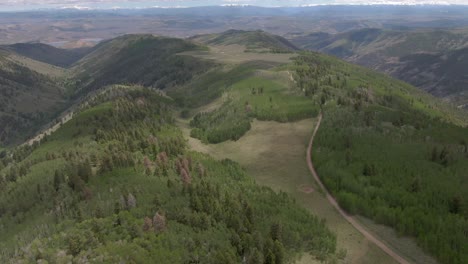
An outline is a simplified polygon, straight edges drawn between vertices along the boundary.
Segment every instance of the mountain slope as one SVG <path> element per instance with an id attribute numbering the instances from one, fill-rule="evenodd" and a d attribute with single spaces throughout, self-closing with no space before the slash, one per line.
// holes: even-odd
<path id="1" fill-rule="evenodd" d="M 468 48 L 465 48 L 456 50 L 432 54 L 416 54 L 405 56 L 400 58 L 400 63 L 392 68 L 392 74 L 402 79 L 419 87 L 424 87 L 424 89 L 437 96 L 446 97 L 457 105 L 468 109 L 468 75 L 465 73 L 468 66 Z"/>
<path id="2" fill-rule="evenodd" d="M 468 188 L 466 175 L 467 165 L 468 120 L 465 113 L 408 84 L 359 66 L 353 65 L 332 57 L 316 53 L 301 53 L 288 65 L 283 65 L 275 68 L 251 69 L 251 75 L 246 75 L 223 89 L 223 98 L 216 106 L 205 112 L 196 113 L 190 123 L 192 129 L 190 135 L 207 144 L 240 139 L 251 127 L 252 119 L 286 122 L 315 116 L 321 108 L 324 116 L 312 155 L 313 161 L 324 183 L 348 213 L 362 215 L 393 228 L 401 235 L 411 236 L 415 238 L 419 246 L 442 263 L 464 263 L 468 255 L 468 250 L 465 246 L 467 238 L 465 233 L 453 234 L 466 228 L 468 212 L 464 206 Z M 417 263 L 429 263 L 411 252 L 406 256 Z M 395 244 L 402 251 L 406 251 L 401 244 Z M 443 245 L 454 244 L 450 249 Z M 288 82 L 291 75 L 294 81 Z"/>
<path id="3" fill-rule="evenodd" d="M 432 254 L 442 263 L 465 263 L 468 258 L 468 233 L 456 231 L 468 228 L 468 209 L 463 206 L 466 202 L 464 197 L 468 197 L 467 175 L 468 165 L 468 132 L 466 115 L 455 108 L 451 108 L 413 87 L 367 69 L 347 64 L 332 57 L 311 53 L 298 57 L 295 64 L 298 82 L 307 94 L 322 104 L 324 117 L 314 143 L 312 158 L 318 173 L 327 187 L 337 199 L 340 204 L 348 213 L 363 215 L 373 219 L 378 223 L 393 227 L 399 233 L 416 237 L 419 246 Z M 446 247 L 449 243 L 454 247 Z"/>
<path id="4" fill-rule="evenodd" d="M 22 65 L 10 57 L 10 53 L 0 50 L 0 123 L 2 124 L 0 128 L 0 145 L 9 145 L 20 142 L 27 137 L 32 135 L 42 125 L 50 120 L 63 106 L 64 100 L 63 91 L 54 80 L 48 77 Z"/>
<path id="5" fill-rule="evenodd" d="M 208 45 L 231 45 L 235 44 L 242 45 L 246 46 L 247 51 L 253 51 L 288 52 L 296 51 L 299 49 L 287 40 L 279 36 L 273 35 L 263 31 L 253 31 L 233 30 L 229 30 L 222 33 L 216 34 L 195 36 L 190 39 Z"/>
<path id="6" fill-rule="evenodd" d="M 155 37 L 151 35 L 127 35 L 103 42 L 95 47 L 94 51 L 82 59 L 71 69 L 75 83 L 76 92 L 80 94 L 85 94 L 90 91 L 95 90 L 105 85 L 125 83 L 137 84 L 162 89 L 185 83 L 197 75 L 205 72 L 214 65 L 211 63 L 191 57 L 176 55 L 180 52 L 195 50 L 202 48 L 192 43 L 179 39 L 159 37 Z"/>
<path id="7" fill-rule="evenodd" d="M 1 170 L 0 195 L 0 230 L 2 234 L 0 257 L 2 263 L 16 263 L 32 259 L 54 263 L 75 261 L 114 263 L 119 262 L 153 263 L 156 258 L 159 263 L 237 263 L 247 260 L 252 263 L 274 262 L 285 263 L 294 260 L 303 252 L 307 252 L 322 260 L 328 259 L 335 250 L 335 237 L 325 226 L 324 222 L 309 214 L 284 193 L 275 193 L 271 189 L 259 186 L 235 163 L 229 160 L 218 160 L 189 150 L 180 132 L 174 125 L 171 100 L 160 96 L 149 88 L 116 86 L 87 102 L 73 120 L 67 123 L 40 145 L 16 150 L 13 155 L 3 156 L 0 164 L 10 164 Z"/>
<path id="8" fill-rule="evenodd" d="M 400 31 L 376 29 L 363 29 L 334 35 L 325 33 L 316 33 L 295 38 L 291 41 L 302 48 L 319 51 L 334 55 L 352 62 L 384 72 L 414 85 L 437 96 L 449 99 L 460 105 L 468 103 L 466 97 L 462 94 L 460 99 L 458 93 L 466 93 L 466 75 L 462 73 L 464 64 L 463 60 L 467 53 L 468 33 L 464 30 L 434 30 L 430 29 L 424 30 Z"/>
<path id="9" fill-rule="evenodd" d="M 60 67 L 67 67 L 71 65 L 76 62 L 83 57 L 93 49 L 91 48 L 69 49 L 60 49 L 55 47 L 40 43 L 19 43 L 11 45 L 5 46 L 3 47 L 18 54 L 32 59 L 38 61 L 53 65 Z"/>

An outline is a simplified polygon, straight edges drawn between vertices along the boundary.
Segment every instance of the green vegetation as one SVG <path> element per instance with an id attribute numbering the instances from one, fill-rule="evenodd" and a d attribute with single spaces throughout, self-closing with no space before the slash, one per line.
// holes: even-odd
<path id="1" fill-rule="evenodd" d="M 189 124 L 194 128 L 191 133 L 191 136 L 198 138 L 205 142 L 216 143 L 222 142 L 226 140 L 237 140 L 249 130 L 252 118 L 256 118 L 260 120 L 272 120 L 282 122 L 294 121 L 307 118 L 314 116 L 318 113 L 318 109 L 311 101 L 304 97 L 295 93 L 295 91 L 288 91 L 284 84 L 277 81 L 267 79 L 266 77 L 250 77 L 236 83 L 227 89 L 229 96 L 228 100 L 218 109 L 207 113 L 198 113 Z"/>
<path id="2" fill-rule="evenodd" d="M 75 96 L 84 95 L 91 91 L 96 90 L 106 85 L 119 84 L 135 84 L 162 89 L 184 84 L 191 80 L 194 77 L 207 71 L 215 65 L 213 63 L 188 56 L 177 55 L 178 53 L 186 51 L 201 49 L 201 47 L 187 41 L 180 39 L 157 37 L 149 35 L 127 35 L 99 44 L 94 51 L 81 60 L 72 68 L 73 76 L 69 85 L 74 89 Z"/>
<path id="3" fill-rule="evenodd" d="M 253 69 L 262 69 L 272 67 L 269 63 L 255 61 L 240 64 L 228 69 L 221 68 L 221 69 L 216 68 L 197 78 L 185 85 L 168 89 L 168 95 L 176 101 L 179 106 L 184 107 L 199 107 L 207 104 L 221 96 L 226 89 L 236 83 L 252 75 Z"/>
<path id="4" fill-rule="evenodd" d="M 455 125 L 453 122 L 466 125 L 466 121 L 458 119 L 446 109 L 440 108 L 413 88 L 358 67 L 354 67 L 331 58 L 316 54 L 305 54 L 296 60 L 297 74 L 301 86 L 305 87 L 306 93 L 322 103 L 324 108 L 324 121 L 318 133 L 313 154 L 314 163 L 325 184 L 338 199 L 340 205 L 350 213 L 364 215 L 378 222 L 392 227 L 402 234 L 416 237 L 419 245 L 434 255 L 443 263 L 464 263 L 468 261 L 467 234 L 464 230 L 468 227 L 468 212 L 465 199 L 468 195 L 467 175 L 468 167 L 468 155 L 466 145 L 468 138 L 467 128 Z"/>
<path id="5" fill-rule="evenodd" d="M 464 72 L 467 66 L 468 48 L 467 50 L 468 36 L 467 31 L 462 29 L 454 30 L 415 29 L 411 30 L 389 30 L 366 28 L 337 34 L 315 33 L 309 35 L 295 37 L 291 41 L 299 47 L 331 54 L 350 61 L 385 72 L 393 76 L 431 93 L 436 96 L 445 98 L 460 106 L 468 106 L 468 101 L 466 95 L 466 76 Z"/>
<path id="6" fill-rule="evenodd" d="M 284 193 L 276 193 L 265 187 L 260 187 L 235 163 L 229 160 L 217 161 L 207 156 L 187 150 L 179 129 L 174 128 L 170 100 L 144 88 L 119 86 L 95 97 L 70 121 L 40 144 L 16 149 L 1 158 L 0 204 L 1 262 L 38 261 L 58 262 L 85 261 L 96 263 L 113 263 L 123 261 L 148 264 L 156 259 L 162 263 L 186 263 L 190 262 L 213 263 L 238 263 L 246 259 L 249 263 L 287 263 L 306 251 L 323 260 L 335 252 L 335 238 L 326 228 L 324 222 L 309 214 Z"/>

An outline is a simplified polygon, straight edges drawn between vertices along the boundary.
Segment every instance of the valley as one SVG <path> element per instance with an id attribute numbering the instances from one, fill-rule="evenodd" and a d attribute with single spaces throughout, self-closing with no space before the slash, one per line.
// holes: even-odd
<path id="1" fill-rule="evenodd" d="M 272 121 L 264 121 L 254 120 L 249 131 L 237 140 L 224 142 L 216 144 L 207 144 L 191 137 L 189 119 L 179 119 L 179 124 L 192 149 L 222 159 L 228 158 L 240 163 L 256 180 L 259 184 L 268 186 L 278 191 L 284 191 L 291 195 L 304 207 L 311 212 L 324 218 L 332 230 L 339 234 L 337 238 L 338 251 L 342 254 L 343 262 L 358 263 L 406 263 L 403 257 L 397 256 L 395 261 L 385 253 L 372 242 L 363 236 L 336 211 L 332 204 L 328 201 L 321 188 L 317 185 L 308 169 L 305 156 L 309 139 L 317 120 L 306 119 L 291 123 L 280 123 Z M 414 241 L 396 234 L 386 232 L 385 237 L 391 241 L 391 247 L 414 263 L 437 263 L 434 259 L 422 252 Z M 196 109 L 194 113 L 212 112 L 220 109 L 236 93 L 234 84 L 233 88 L 216 101 L 208 105 Z M 218 56 L 218 47 L 214 47 L 203 57 L 232 63 L 232 60 L 226 60 L 224 54 Z M 284 75 L 282 82 L 286 91 L 293 84 L 287 81 L 288 75 Z M 275 55 L 269 54 L 268 60 L 274 60 Z M 366 220 L 367 225 L 378 226 L 377 224 L 370 222 Z M 241 63 L 240 54 L 235 62 Z M 302 260 L 308 263 L 306 256 Z M 282 76 L 279 71 L 276 76 Z M 359 220 L 353 218 L 353 222 Z M 244 60 L 248 60 L 247 56 Z"/>

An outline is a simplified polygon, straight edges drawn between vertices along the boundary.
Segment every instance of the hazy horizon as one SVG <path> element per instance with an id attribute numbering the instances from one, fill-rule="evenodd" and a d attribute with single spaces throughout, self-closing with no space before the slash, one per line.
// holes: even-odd
<path id="1" fill-rule="evenodd" d="M 83 1 L 75 0 L 42 0 L 38 1 L 34 0 L 8 0 L 0 4 L 0 11 L 22 11 L 44 9 L 74 8 L 79 9 L 124 9 L 147 8 L 183 8 L 209 6 L 240 5 L 244 5 L 264 7 L 300 7 L 322 5 L 468 5 L 468 0 L 374 0 L 370 1 L 364 0 L 285 0 L 281 1 L 277 0 L 187 0 L 158 0 L 154 1 L 140 0 L 87 0 Z"/>

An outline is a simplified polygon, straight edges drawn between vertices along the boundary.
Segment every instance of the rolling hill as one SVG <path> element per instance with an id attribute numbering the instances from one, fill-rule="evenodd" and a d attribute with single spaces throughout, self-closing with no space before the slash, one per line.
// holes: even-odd
<path id="1" fill-rule="evenodd" d="M 463 29 L 455 30 L 428 29 L 420 30 L 403 30 L 363 29 L 337 34 L 315 33 L 290 40 L 301 48 L 323 52 L 342 58 L 348 61 L 387 73 L 395 77 L 412 84 L 439 97 L 445 98 L 462 107 L 468 103 L 466 96 L 466 75 L 462 73 L 467 50 L 468 36 L 467 31 Z"/>
<path id="2" fill-rule="evenodd" d="M 298 50 L 298 48 L 284 38 L 261 31 L 228 30 L 222 33 L 196 36 L 189 38 L 194 41 L 202 43 L 206 45 L 230 45 L 237 44 L 246 46 L 246 51 L 253 52 L 293 52 Z"/>

